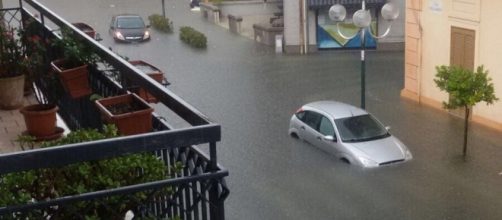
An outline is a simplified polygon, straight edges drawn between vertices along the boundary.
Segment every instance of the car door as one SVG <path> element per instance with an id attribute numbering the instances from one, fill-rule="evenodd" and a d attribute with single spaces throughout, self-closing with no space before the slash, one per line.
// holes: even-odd
<path id="1" fill-rule="evenodd" d="M 319 113 L 307 110 L 306 110 L 301 120 L 304 123 L 300 125 L 299 133 L 300 137 L 304 140 L 314 145 L 315 145 L 315 141 L 318 127 L 321 116 Z"/>
<path id="2" fill-rule="evenodd" d="M 318 146 L 325 151 L 329 153 L 334 155 L 338 153 L 337 148 L 337 138 L 332 120 L 331 120 L 327 117 L 323 115 L 321 115 L 318 128 L 316 131 L 317 133 L 315 138 L 316 142 L 315 146 Z M 334 140 L 331 140 L 324 138 L 327 136 L 332 136 Z"/>

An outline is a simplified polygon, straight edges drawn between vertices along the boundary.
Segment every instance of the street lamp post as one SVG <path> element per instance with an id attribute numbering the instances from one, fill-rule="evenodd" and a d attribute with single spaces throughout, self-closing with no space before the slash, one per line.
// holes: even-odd
<path id="1" fill-rule="evenodd" d="M 355 12 L 352 18 L 352 23 L 359 29 L 357 33 L 352 36 L 347 36 L 343 34 L 340 30 L 339 23 L 345 20 L 346 14 L 346 10 L 344 6 L 340 4 L 336 4 L 332 6 L 329 10 L 329 15 L 330 19 L 335 21 L 337 26 L 337 31 L 340 36 L 345 39 L 348 40 L 355 38 L 359 34 L 361 41 L 361 108 L 365 110 L 365 71 L 366 67 L 365 62 L 365 43 L 366 39 L 365 34 L 367 29 L 370 35 L 375 38 L 379 39 L 384 37 L 388 35 L 391 29 L 392 23 L 388 26 L 386 30 L 383 34 L 379 36 L 372 33 L 371 28 L 371 14 L 366 8 L 365 0 L 362 0 L 361 9 Z M 381 14 L 384 19 L 391 22 L 395 20 L 399 15 L 399 9 L 392 3 L 386 3 L 381 10 Z"/>
<path id="2" fill-rule="evenodd" d="M 165 7 L 165 0 L 161 0 L 162 4 L 162 14 L 164 18 L 166 18 Z"/>

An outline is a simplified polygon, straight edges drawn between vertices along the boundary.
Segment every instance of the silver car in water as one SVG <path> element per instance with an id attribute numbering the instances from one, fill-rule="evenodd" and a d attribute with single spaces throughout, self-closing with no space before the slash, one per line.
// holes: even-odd
<path id="1" fill-rule="evenodd" d="M 375 167 L 407 161 L 412 159 L 412 155 L 408 148 L 399 140 L 388 132 L 389 128 L 385 127 L 375 118 L 370 114 L 364 110 L 344 103 L 332 101 L 319 101 L 307 104 L 301 107 L 292 117 L 290 121 L 289 134 L 294 137 L 301 139 L 312 144 L 350 164 L 355 164 L 364 167 Z"/>

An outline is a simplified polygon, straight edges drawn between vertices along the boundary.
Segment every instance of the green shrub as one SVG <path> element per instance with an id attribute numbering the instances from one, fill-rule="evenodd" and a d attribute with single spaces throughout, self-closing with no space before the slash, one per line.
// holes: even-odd
<path id="1" fill-rule="evenodd" d="M 161 15 L 157 14 L 153 14 L 148 17 L 151 25 L 156 29 L 162 32 L 168 33 L 172 33 L 173 29 L 173 26 L 172 21 L 171 21 L 167 18 L 166 18 Z"/>
<path id="2" fill-rule="evenodd" d="M 7 174 L 0 178 L 0 207 L 14 205 L 28 204 L 34 201 L 43 201 L 51 199 L 108 189 L 165 179 L 169 178 L 166 167 L 161 160 L 151 153 L 143 153 L 97 161 L 88 161 L 55 168 L 47 168 Z M 148 192 L 133 193 L 134 198 L 117 195 L 108 197 L 98 201 L 93 201 L 76 202 L 69 206 L 53 207 L 21 214 L 16 214 L 16 219 L 47 219 L 47 215 L 54 219 L 72 219 L 83 216 L 87 219 L 121 219 L 126 212 L 144 203 Z M 113 125 L 108 125 L 101 131 L 85 129 L 72 132 L 65 137 L 56 141 L 43 143 L 42 147 L 60 146 L 64 144 L 77 143 L 113 137 L 117 137 L 117 128 Z M 171 172 L 179 172 L 182 167 L 178 162 Z M 168 188 L 154 193 L 170 193 L 172 189 Z"/>
<path id="3" fill-rule="evenodd" d="M 180 39 L 184 42 L 194 47 L 199 48 L 206 48 L 207 46 L 207 40 L 205 35 L 200 32 L 199 32 L 191 27 L 185 26 L 184 26 L 180 28 Z"/>

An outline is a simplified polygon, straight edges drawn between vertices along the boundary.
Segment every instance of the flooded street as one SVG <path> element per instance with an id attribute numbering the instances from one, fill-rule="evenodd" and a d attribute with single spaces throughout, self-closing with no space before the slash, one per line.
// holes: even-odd
<path id="1" fill-rule="evenodd" d="M 145 19 L 153 13 L 162 14 L 160 1 L 110 0 L 39 0 L 56 13 L 71 22 L 84 22 L 94 27 L 103 39 L 102 44 L 116 52 L 133 60 L 144 60 L 161 69 L 170 83 L 168 88 L 222 126 L 222 140 L 218 145 L 218 161 L 231 172 L 227 179 L 230 195 L 225 202 L 226 218 L 231 220 L 328 219 L 502 219 L 502 133 L 471 124 L 467 160 L 462 159 L 463 120 L 443 112 L 400 98 L 400 91 L 403 87 L 403 52 L 367 51 L 367 81 L 366 108 L 386 125 L 391 126 L 391 133 L 399 138 L 413 153 L 414 158 L 411 162 L 373 169 L 362 169 L 347 165 L 317 148 L 287 135 L 290 116 L 304 103 L 319 100 L 337 100 L 358 106 L 360 101 L 360 64 L 358 51 L 325 51 L 304 56 L 276 54 L 274 48 L 261 45 L 202 19 L 200 13 L 190 11 L 186 0 L 166 0 L 166 16 L 174 22 L 175 30 L 173 34 L 163 34 L 153 30 L 150 42 L 131 44 L 118 44 L 107 34 L 111 15 L 123 13 L 137 13 Z M 190 48 L 178 39 L 180 26 L 191 26 L 208 36 L 208 48 L 203 50 Z M 169 113 L 160 105 L 155 109 L 169 121 Z"/>

